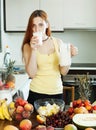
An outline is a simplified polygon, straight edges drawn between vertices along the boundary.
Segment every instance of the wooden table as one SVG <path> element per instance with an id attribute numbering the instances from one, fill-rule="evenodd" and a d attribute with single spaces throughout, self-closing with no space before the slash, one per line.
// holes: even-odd
<path id="1" fill-rule="evenodd" d="M 13 121 L 4 120 L 0 120 L 0 130 L 3 130 L 5 126 L 11 124 L 19 128 L 19 122 L 13 120 Z M 36 116 L 37 114 L 34 110 L 34 114 L 33 112 L 30 118 L 29 118 L 32 122 L 33 125 L 32 130 L 37 130 L 35 129 L 37 125 L 39 125 L 36 119 Z M 61 130 L 63 130 L 62 128 Z M 80 130 L 79 128 L 78 130 Z"/>

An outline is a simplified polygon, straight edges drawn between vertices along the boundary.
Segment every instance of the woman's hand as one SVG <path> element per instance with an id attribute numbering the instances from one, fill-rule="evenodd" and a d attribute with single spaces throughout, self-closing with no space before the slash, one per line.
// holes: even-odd
<path id="1" fill-rule="evenodd" d="M 74 56 L 78 54 L 78 48 L 75 46 L 71 44 L 70 48 L 71 46 L 71 56 Z"/>

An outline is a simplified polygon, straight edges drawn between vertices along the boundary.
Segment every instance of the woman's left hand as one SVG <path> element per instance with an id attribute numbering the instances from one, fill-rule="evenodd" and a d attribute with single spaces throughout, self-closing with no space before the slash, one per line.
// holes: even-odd
<path id="1" fill-rule="evenodd" d="M 78 54 L 78 48 L 72 44 L 71 44 L 70 48 L 71 46 L 71 56 L 74 56 Z"/>

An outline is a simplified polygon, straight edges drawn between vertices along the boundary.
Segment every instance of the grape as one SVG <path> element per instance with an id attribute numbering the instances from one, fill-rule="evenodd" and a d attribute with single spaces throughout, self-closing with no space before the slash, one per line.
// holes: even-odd
<path id="1" fill-rule="evenodd" d="M 59 111 L 58 113 L 53 115 L 49 116 L 46 117 L 46 126 L 49 126 L 50 125 L 56 128 L 64 128 L 64 126 L 70 123 L 72 123 L 72 119 L 70 117 L 69 113 L 64 111 Z"/>

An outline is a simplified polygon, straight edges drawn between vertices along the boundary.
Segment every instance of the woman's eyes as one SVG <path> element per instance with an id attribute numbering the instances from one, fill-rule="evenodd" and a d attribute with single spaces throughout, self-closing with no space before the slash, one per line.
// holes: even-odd
<path id="1" fill-rule="evenodd" d="M 41 23 L 38 25 L 41 27 L 44 25 Z"/>
<path id="2" fill-rule="evenodd" d="M 39 23 L 38 26 L 39 27 L 43 27 L 45 25 L 43 23 Z M 36 28 L 36 25 L 34 24 L 33 23 L 32 28 Z"/>

